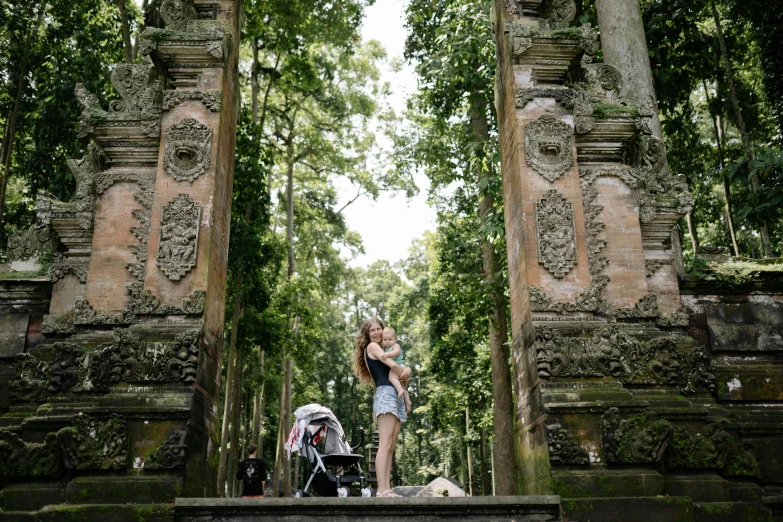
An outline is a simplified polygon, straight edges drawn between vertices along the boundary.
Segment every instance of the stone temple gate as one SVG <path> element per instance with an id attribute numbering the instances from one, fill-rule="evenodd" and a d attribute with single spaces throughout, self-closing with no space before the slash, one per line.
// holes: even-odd
<path id="1" fill-rule="evenodd" d="M 590 26 L 574 27 L 574 0 L 495 0 L 492 18 L 498 57 L 496 104 L 500 126 L 512 320 L 518 493 L 529 497 L 447 500 L 354 499 L 335 501 L 272 499 L 251 506 L 237 499 L 197 500 L 214 494 L 218 441 L 217 420 L 234 145 L 238 110 L 237 67 L 241 9 L 238 0 L 164 0 L 158 8 L 162 27 L 147 28 L 141 40 L 142 64 L 117 64 L 109 80 L 121 99 L 104 102 L 79 85 L 75 89 L 83 110 L 78 128 L 87 145 L 84 158 L 67 162 L 78 187 L 68 203 L 40 193 L 35 225 L 11 237 L 0 289 L 0 520 L 256 520 L 298 520 L 310 515 L 338 521 L 413 516 L 429 520 L 586 520 L 772 521 L 783 517 L 783 280 L 728 290 L 678 274 L 679 254 L 670 232 L 692 203 L 683 179 L 668 168 L 654 96 L 638 10 L 615 17 L 628 26 L 618 29 L 606 12 L 634 2 L 598 0 L 601 36 Z M 632 36 L 622 54 L 612 39 L 616 30 Z"/>

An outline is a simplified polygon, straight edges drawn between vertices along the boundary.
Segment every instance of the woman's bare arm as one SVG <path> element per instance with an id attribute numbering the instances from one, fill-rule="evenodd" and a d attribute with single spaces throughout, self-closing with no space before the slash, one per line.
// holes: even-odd
<path id="1" fill-rule="evenodd" d="M 376 343 L 370 343 L 367 348 L 368 356 L 375 360 L 380 360 L 402 379 L 403 379 L 403 375 L 410 375 L 410 370 L 398 364 L 391 359 L 383 360 L 380 357 L 385 353 L 381 347 Z"/>

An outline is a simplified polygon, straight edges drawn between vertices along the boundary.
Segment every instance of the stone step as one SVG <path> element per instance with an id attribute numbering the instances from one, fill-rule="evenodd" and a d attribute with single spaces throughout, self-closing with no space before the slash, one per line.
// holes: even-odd
<path id="1" fill-rule="evenodd" d="M 761 504 L 757 503 L 706 502 L 702 503 L 694 503 L 695 517 L 695 522 L 745 522 L 768 521 L 772 517 L 772 512 Z"/>
<path id="2" fill-rule="evenodd" d="M 49 506 L 37 511 L 28 512 L 16 511 L 0 512 L 0 522 L 141 522 L 173 522 L 173 513 L 172 506 L 168 504 L 107 504 L 105 505 L 63 505 Z"/>
<path id="3" fill-rule="evenodd" d="M 532 522 L 561 521 L 560 500 L 558 496 L 515 496 L 511 497 L 473 497 L 451 498 L 425 497 L 403 498 L 304 498 L 300 499 L 270 498 L 261 500 L 247 499 L 211 499 L 177 498 L 174 507 L 174 522 L 248 522 L 268 519 L 283 522 L 296 522 L 316 519 L 320 522 L 390 522 L 408 518 L 416 520 L 436 521 L 457 520 L 464 522 Z"/>

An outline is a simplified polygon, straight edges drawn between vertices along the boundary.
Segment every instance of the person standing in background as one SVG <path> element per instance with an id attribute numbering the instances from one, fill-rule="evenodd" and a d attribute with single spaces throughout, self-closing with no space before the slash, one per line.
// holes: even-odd
<path id="1" fill-rule="evenodd" d="M 248 458 L 242 461 L 239 465 L 237 473 L 237 479 L 243 480 L 243 498 L 264 498 L 264 489 L 267 476 L 267 471 L 265 463 L 261 459 L 257 458 L 257 447 L 252 444 L 247 447 Z"/>

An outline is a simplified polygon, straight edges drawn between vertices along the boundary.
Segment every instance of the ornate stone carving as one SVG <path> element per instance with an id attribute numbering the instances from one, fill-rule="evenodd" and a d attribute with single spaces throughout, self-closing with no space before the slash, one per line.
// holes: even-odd
<path id="1" fill-rule="evenodd" d="M 83 138 L 92 133 L 96 122 L 106 120 L 107 112 L 101 108 L 98 97 L 88 91 L 82 83 L 77 83 L 75 87 L 75 92 L 76 98 L 82 110 L 79 121 L 77 136 Z"/>
<path id="2" fill-rule="evenodd" d="M 583 202 L 583 206 L 588 252 L 588 260 L 591 278 L 598 278 L 608 263 L 608 258 L 598 256 L 601 251 L 606 245 L 606 241 L 599 236 L 606 226 L 598 220 L 598 218 L 604 207 L 594 204 L 599 192 L 592 185 L 593 179 L 588 179 L 582 178 L 581 183 Z"/>
<path id="3" fill-rule="evenodd" d="M 190 297 L 186 298 L 183 302 L 182 310 L 189 315 L 200 315 L 204 313 L 206 301 L 206 291 L 195 291 Z"/>
<path id="4" fill-rule="evenodd" d="M 85 374 L 84 366 L 81 362 L 85 355 L 85 350 L 77 344 L 65 342 L 58 342 L 53 344 L 55 355 L 55 360 L 50 367 L 50 374 L 48 390 L 51 393 L 75 391 L 83 391 L 82 384 Z"/>
<path id="5" fill-rule="evenodd" d="M 588 452 L 577 443 L 560 424 L 546 425 L 550 462 L 571 465 L 589 465 L 589 459 Z"/>
<path id="6" fill-rule="evenodd" d="M 35 223 L 29 229 L 14 233 L 8 241 L 6 253 L 10 262 L 12 271 L 28 271 L 32 272 L 41 270 L 44 264 L 52 259 L 56 246 L 56 237 L 51 228 Z"/>
<path id="7" fill-rule="evenodd" d="M 506 30 L 510 35 L 512 43 L 512 51 L 513 55 L 521 55 L 531 48 L 533 44 L 532 38 L 533 34 L 533 30 L 532 26 L 520 23 L 517 21 L 507 21 Z"/>
<path id="8" fill-rule="evenodd" d="M 145 464 L 145 469 L 172 469 L 183 468 L 185 465 L 185 460 L 187 449 L 187 430 L 182 429 L 174 432 L 163 445 L 156 449 L 154 453 L 148 458 Z"/>
<path id="9" fill-rule="evenodd" d="M 544 265 L 554 277 L 559 279 L 564 278 L 577 262 L 573 206 L 557 190 L 550 190 L 537 204 L 537 228 L 539 263 Z"/>
<path id="10" fill-rule="evenodd" d="M 641 141 L 640 150 L 641 165 L 640 170 L 645 183 L 645 190 L 640 190 L 640 216 L 642 223 L 649 223 L 654 219 L 660 208 L 665 208 L 669 211 L 684 215 L 690 212 L 693 206 L 693 201 L 688 189 L 685 177 L 681 174 L 675 176 L 670 172 L 666 158 L 664 144 L 660 139 L 654 136 L 644 136 Z M 666 200 L 674 200 L 673 204 Z"/>
<path id="11" fill-rule="evenodd" d="M 60 452 L 54 433 L 48 435 L 43 443 L 29 443 L 22 440 L 17 434 L 7 431 L 0 431 L 0 478 L 56 477 L 61 473 Z"/>
<path id="12" fill-rule="evenodd" d="M 162 94 L 161 84 L 157 77 L 154 66 L 143 64 L 121 64 L 116 67 L 111 75 L 111 82 L 121 97 L 121 100 L 110 101 L 109 108 L 110 113 L 144 113 L 151 116 L 158 116 L 160 109 Z"/>
<path id="13" fill-rule="evenodd" d="M 668 315 L 663 315 L 658 319 L 657 324 L 662 327 L 687 327 L 690 323 L 690 318 L 684 309 L 679 309 Z"/>
<path id="14" fill-rule="evenodd" d="M 714 391 L 716 378 L 709 372 L 709 359 L 703 348 L 678 347 L 676 340 L 668 337 L 641 341 L 627 334 L 616 325 L 594 330 L 591 337 L 564 337 L 559 331 L 546 327 L 536 327 L 536 349 L 538 376 L 544 379 L 555 377 L 615 377 L 625 384 L 651 384 L 677 386 L 683 393 L 696 393 Z"/>
<path id="15" fill-rule="evenodd" d="M 159 247 L 157 257 L 157 265 L 171 281 L 179 281 L 191 270 L 195 267 L 197 259 L 198 236 L 200 225 L 201 207 L 185 194 L 181 194 L 164 207 L 161 218 L 161 227 Z"/>
<path id="16" fill-rule="evenodd" d="M 645 265 L 646 273 L 647 277 L 651 277 L 659 270 L 664 266 L 669 265 L 672 263 L 671 259 L 656 259 L 654 260 L 645 260 Z"/>
<path id="17" fill-rule="evenodd" d="M 201 102 L 206 108 L 212 112 L 219 112 L 221 107 L 221 102 L 222 96 L 220 91 L 191 91 L 169 90 L 165 92 L 162 107 L 163 110 L 169 110 L 175 107 L 181 103 L 188 100 L 196 100 Z"/>
<path id="18" fill-rule="evenodd" d="M 575 18 L 577 13 L 575 2 L 572 0 L 547 0 L 544 4 L 540 14 L 541 18 L 540 23 L 541 28 L 545 30 L 555 30 L 568 28 Z"/>
<path id="19" fill-rule="evenodd" d="M 127 324 L 120 316 L 110 315 L 102 312 L 98 312 L 94 310 L 87 300 L 83 300 L 76 301 L 73 313 L 73 325 L 122 325 Z"/>
<path id="20" fill-rule="evenodd" d="M 147 56 L 157 49 L 160 44 L 182 47 L 203 47 L 204 51 L 217 60 L 223 60 L 226 55 L 227 41 L 230 37 L 221 24 L 213 21 L 190 20 L 185 26 L 184 30 L 161 29 L 150 27 L 145 30 L 141 37 L 139 50 L 142 56 Z M 214 63 L 198 63 L 196 68 L 214 67 Z"/>
<path id="21" fill-rule="evenodd" d="M 602 417 L 602 437 L 606 461 L 610 463 L 635 464 L 661 462 L 674 432 L 674 428 L 670 422 L 663 419 L 659 419 L 653 415 L 641 414 L 621 419 L 617 408 L 611 408 Z"/>
<path id="22" fill-rule="evenodd" d="M 64 258 L 61 253 L 55 254 L 53 263 L 49 266 L 49 275 L 53 283 L 56 282 L 64 277 L 68 274 L 72 274 L 77 277 L 80 283 L 86 283 L 88 274 L 89 264 L 88 259 L 80 260 L 75 260 L 68 258 Z"/>
<path id="23" fill-rule="evenodd" d="M 61 447 L 63 460 L 66 468 L 73 470 L 124 470 L 126 466 L 128 446 L 127 424 L 125 420 L 116 415 L 112 415 L 106 422 L 84 415 L 76 415 L 73 420 L 72 426 L 61 429 L 57 434 L 57 440 Z"/>
<path id="24" fill-rule="evenodd" d="M 574 108 L 573 92 L 571 89 L 563 88 L 519 88 L 514 90 L 515 107 L 520 108 L 525 108 L 527 104 L 537 98 L 554 98 L 558 104 L 567 109 Z"/>
<path id="25" fill-rule="evenodd" d="M 42 399 L 46 395 L 49 382 L 49 365 L 44 361 L 40 361 L 28 353 L 22 353 L 17 356 L 15 365 L 16 373 L 16 378 L 11 384 L 11 392 L 15 400 L 20 401 L 34 401 Z"/>
<path id="26" fill-rule="evenodd" d="M 537 120 L 527 124 L 525 131 L 525 152 L 527 165 L 531 167 L 549 181 L 553 182 L 571 169 L 574 163 L 573 146 L 573 130 L 569 125 L 550 115 L 544 115 Z"/>
<path id="27" fill-rule="evenodd" d="M 540 289 L 536 287 L 530 287 L 531 310 L 534 312 L 541 312 L 563 314 L 568 314 L 580 312 L 587 312 L 604 314 L 609 312 L 609 305 L 604 296 L 604 291 L 609 282 L 609 278 L 605 276 L 599 276 L 593 278 L 591 286 L 579 295 L 574 302 L 555 302 Z"/>
<path id="28" fill-rule="evenodd" d="M 166 130 L 166 139 L 163 163 L 165 172 L 178 181 L 185 181 L 192 182 L 200 176 L 206 173 L 209 168 L 212 145 L 212 129 L 193 118 L 186 118 L 178 124 L 173 125 Z"/>
<path id="29" fill-rule="evenodd" d="M 163 342 L 144 342 L 130 330 L 115 330 L 112 342 L 102 344 L 89 351 L 77 344 L 68 342 L 53 343 L 54 361 L 48 364 L 30 355 L 20 358 L 17 362 L 17 378 L 12 384 L 12 388 L 21 400 L 40 400 L 48 393 L 108 392 L 112 386 L 118 383 L 180 383 L 189 384 L 195 381 L 198 361 L 200 330 L 191 330 L 177 335 L 173 341 Z"/>
<path id="30" fill-rule="evenodd" d="M 164 0 L 160 7 L 160 14 L 164 21 L 167 28 L 172 30 L 181 31 L 187 30 L 189 22 L 196 20 L 197 16 L 196 10 L 191 3 L 183 0 Z"/>
<path id="31" fill-rule="evenodd" d="M 620 309 L 614 311 L 613 315 L 619 319 L 643 319 L 656 318 L 659 316 L 659 312 L 657 300 L 657 296 L 654 294 L 648 294 L 637 303 L 634 308 Z"/>

